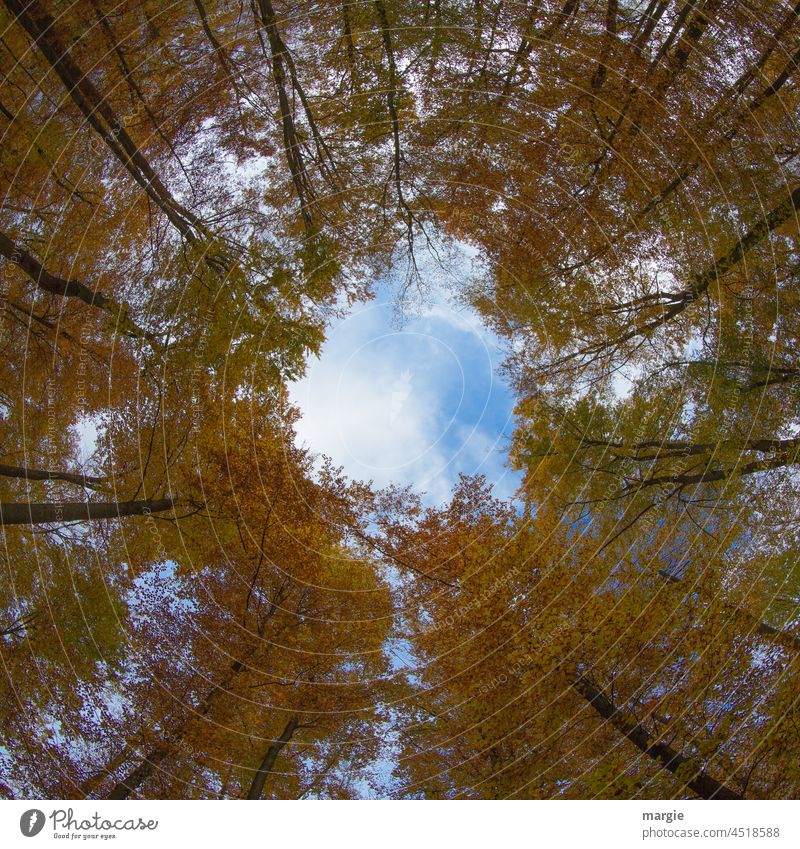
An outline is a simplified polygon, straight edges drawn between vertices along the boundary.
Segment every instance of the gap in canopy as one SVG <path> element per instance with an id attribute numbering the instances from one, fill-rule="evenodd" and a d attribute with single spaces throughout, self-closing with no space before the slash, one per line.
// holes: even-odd
<path id="1" fill-rule="evenodd" d="M 512 498 L 522 478 L 508 466 L 508 450 L 513 424 L 514 394 L 497 372 L 505 356 L 501 341 L 459 297 L 474 268 L 474 251 L 459 244 L 443 267 L 431 258 L 420 263 L 420 276 L 425 292 L 399 322 L 399 286 L 388 275 L 377 282 L 374 300 L 354 306 L 346 316 L 330 325 L 321 353 L 309 361 L 305 376 L 290 385 L 290 397 L 302 414 L 296 425 L 297 443 L 318 455 L 329 456 L 352 479 L 373 481 L 376 486 L 412 486 L 429 506 L 446 503 L 460 475 L 484 475 L 499 497 Z"/>

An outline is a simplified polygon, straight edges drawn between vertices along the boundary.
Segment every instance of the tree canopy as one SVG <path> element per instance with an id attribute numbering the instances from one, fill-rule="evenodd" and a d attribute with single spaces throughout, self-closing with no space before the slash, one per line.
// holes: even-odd
<path id="1" fill-rule="evenodd" d="M 0 4 L 0 659 L 0 793 L 7 798 L 796 798 L 800 790 L 800 430 L 797 409 L 800 386 L 800 4 L 783 0 L 343 0 L 188 0 L 167 4 L 144 0 L 3 0 Z M 430 507 L 415 490 L 351 480 L 333 462 L 299 447 L 288 387 L 322 348 L 331 322 L 394 277 L 400 304 L 426 293 L 429 265 L 458 247 L 476 254 L 475 272 L 457 281 L 456 297 L 500 339 L 517 404 L 508 462 L 523 474 L 517 497 L 503 501 L 483 477 L 462 476 L 448 503 Z"/>

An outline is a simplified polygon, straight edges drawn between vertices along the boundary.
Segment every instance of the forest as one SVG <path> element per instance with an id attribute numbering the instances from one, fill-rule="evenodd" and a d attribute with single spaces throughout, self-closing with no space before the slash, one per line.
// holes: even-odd
<path id="1" fill-rule="evenodd" d="M 0 660 L 0 796 L 9 799 L 791 799 L 800 796 L 800 47 L 800 1 L 776 0 L 0 0 Z M 481 269 L 458 280 L 455 295 L 504 345 L 502 373 L 516 404 L 507 461 L 522 481 L 513 498 L 500 497 L 490 479 L 464 472 L 445 503 L 432 504 L 417 487 L 357 480 L 295 437 L 301 414 L 288 389 L 323 349 L 329 327 L 391 279 L 400 306 L 425 295 L 430 267 L 466 246 Z"/>

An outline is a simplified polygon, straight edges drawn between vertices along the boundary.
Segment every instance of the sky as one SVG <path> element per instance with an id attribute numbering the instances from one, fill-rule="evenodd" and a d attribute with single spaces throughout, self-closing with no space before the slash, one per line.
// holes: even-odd
<path id="1" fill-rule="evenodd" d="M 290 387 L 291 398 L 303 414 L 297 426 L 297 442 L 317 454 L 328 455 L 353 479 L 373 481 L 376 486 L 411 484 L 429 505 L 446 503 L 460 473 L 485 475 L 499 497 L 511 497 L 521 481 L 507 466 L 507 451 L 513 426 L 513 395 L 497 373 L 504 356 L 498 339 L 482 325 L 475 312 L 453 303 L 444 286 L 428 280 L 430 290 L 426 302 L 400 323 L 393 288 L 386 280 L 379 283 L 375 300 L 355 306 L 346 317 L 331 325 L 320 356 L 309 361 L 306 375 Z"/>

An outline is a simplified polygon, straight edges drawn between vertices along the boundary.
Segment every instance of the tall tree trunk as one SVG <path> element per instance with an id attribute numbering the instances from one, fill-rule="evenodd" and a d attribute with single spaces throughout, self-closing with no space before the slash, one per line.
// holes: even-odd
<path id="1" fill-rule="evenodd" d="M 685 33 L 681 37 L 676 47 L 675 52 L 670 61 L 674 74 L 685 68 L 691 56 L 697 52 L 697 47 L 710 24 L 712 18 L 717 12 L 723 0 L 705 0 L 687 24 Z"/>
<path id="2" fill-rule="evenodd" d="M 29 480 L 46 481 L 62 481 L 93 489 L 103 484 L 103 478 L 96 477 L 77 473 L 12 466 L 13 465 L 0 464 L 0 476 Z"/>
<path id="3" fill-rule="evenodd" d="M 130 755 L 131 751 L 131 746 L 127 742 L 119 752 L 103 765 L 103 767 L 80 784 L 79 789 L 83 798 L 88 797 L 98 789 L 109 775 L 121 766 Z"/>
<path id="4" fill-rule="evenodd" d="M 201 0 L 192 0 L 200 18 L 203 30 L 213 49 L 218 62 L 223 71 L 233 87 L 237 97 L 241 97 L 236 80 L 235 74 L 231 66 L 228 58 L 222 45 L 219 41 L 211 28 L 207 11 Z"/>
<path id="5" fill-rule="evenodd" d="M 776 628 L 762 621 L 740 609 L 741 612 L 750 617 L 751 621 L 755 623 L 755 627 L 756 633 L 770 641 L 791 651 L 800 652 L 800 638 L 781 629 Z"/>
<path id="6" fill-rule="evenodd" d="M 126 799 L 148 778 L 154 773 L 158 765 L 171 751 L 171 746 L 165 745 L 150 751 L 146 757 L 120 782 L 115 785 L 109 793 L 106 798 L 119 800 Z"/>
<path id="7" fill-rule="evenodd" d="M 632 46 L 637 53 L 641 53 L 644 48 L 647 44 L 653 31 L 659 22 L 669 4 L 669 0 L 652 0 L 642 19 L 641 26 L 634 39 Z"/>
<path id="8" fill-rule="evenodd" d="M 783 70 L 774 81 L 749 104 L 749 109 L 754 110 L 760 107 L 764 101 L 776 94 L 790 78 L 800 67 L 800 48 L 799 47 L 790 58 Z"/>
<path id="9" fill-rule="evenodd" d="M 37 46 L 42 54 L 61 80 L 70 96 L 90 125 L 97 131 L 114 155 L 177 229 L 188 239 L 193 239 L 204 230 L 200 220 L 184 207 L 172 196 L 129 135 L 126 128 L 84 71 L 75 62 L 55 26 L 55 21 L 41 6 L 38 0 L 3 0 L 7 8 Z"/>
<path id="10" fill-rule="evenodd" d="M 601 54 L 596 71 L 592 78 L 591 84 L 592 90 L 596 94 L 601 90 L 604 84 L 608 71 L 607 65 L 609 56 L 614 47 L 617 31 L 618 0 L 607 0 L 607 4 L 605 26 L 605 32 Z"/>
<path id="11" fill-rule="evenodd" d="M 309 207 L 312 192 L 303 158 L 289 97 L 285 64 L 288 57 L 288 50 L 278 30 L 276 16 L 271 0 L 258 0 L 261 21 L 266 32 L 270 49 L 273 81 L 278 95 L 285 154 L 296 193 L 300 202 L 301 214 L 306 230 L 312 229 L 313 221 Z"/>
<path id="12" fill-rule="evenodd" d="M 754 80 L 757 75 L 770 59 L 776 48 L 783 46 L 784 38 L 800 16 L 800 1 L 788 13 L 777 30 L 771 37 L 769 45 L 756 62 L 745 70 L 734 85 L 732 92 L 740 96 L 745 90 L 750 82 Z"/>
<path id="13" fill-rule="evenodd" d="M 169 498 L 120 502 L 60 502 L 0 503 L 0 525 L 21 525 L 56 523 L 104 519 L 114 519 L 129 516 L 147 515 L 171 510 L 174 506 L 174 500 Z"/>
<path id="14" fill-rule="evenodd" d="M 111 790 L 105 798 L 121 800 L 129 798 L 131 794 L 137 791 L 141 784 L 154 774 L 160 762 L 177 749 L 185 733 L 188 719 L 167 740 L 159 743 L 145 755 L 137 765 L 120 781 Z M 243 660 L 237 660 L 231 663 L 227 673 L 205 696 L 194 713 L 198 716 L 202 717 L 207 715 L 217 694 L 227 689 L 234 677 L 245 668 L 245 662 L 255 649 L 252 648 Z"/>
<path id="15" fill-rule="evenodd" d="M 142 91 L 137 83 L 129 66 L 120 41 L 112 29 L 107 16 L 99 6 L 99 0 L 90 0 L 94 9 L 101 28 L 105 34 L 110 47 L 116 54 L 121 71 L 128 86 L 134 96 L 144 109 L 150 121 L 152 127 L 169 149 L 173 157 L 181 169 L 187 181 L 191 185 L 191 179 L 174 145 L 162 129 L 161 124 L 153 113 Z"/>
<path id="16" fill-rule="evenodd" d="M 49 272 L 27 251 L 15 243 L 4 233 L 0 232 L 0 255 L 13 264 L 20 268 L 36 285 L 40 290 L 64 297 L 74 297 L 89 305 L 105 310 L 111 306 L 111 300 L 101 292 L 93 290 L 77 280 L 67 280 Z"/>
<path id="17" fill-rule="evenodd" d="M 630 722 L 599 688 L 581 675 L 577 675 L 572 686 L 581 694 L 604 720 L 609 722 L 647 756 L 656 762 L 664 769 L 675 775 L 680 771 L 681 779 L 684 784 L 702 798 L 707 799 L 737 800 L 743 797 L 704 772 L 690 759 L 680 754 L 665 743 L 654 741 L 647 730 L 639 723 Z"/>
<path id="18" fill-rule="evenodd" d="M 715 259 L 704 271 L 693 276 L 687 288 L 678 293 L 664 293 L 655 298 L 651 294 L 623 304 L 612 304 L 605 306 L 601 312 L 608 313 L 621 312 L 623 308 L 632 314 L 631 329 L 618 336 L 584 348 L 561 358 L 553 365 L 563 365 L 572 360 L 617 348 L 631 340 L 649 335 L 681 314 L 692 304 L 699 300 L 708 289 L 742 261 L 749 252 L 783 224 L 791 219 L 796 219 L 800 208 L 800 187 L 797 187 L 790 195 L 763 217 L 724 254 Z M 640 323 L 635 313 L 639 312 L 652 311 L 657 313 L 655 317 Z"/>
<path id="19" fill-rule="evenodd" d="M 77 280 L 68 280 L 51 273 L 31 254 L 13 241 L 4 233 L 0 231 L 0 256 L 20 268 L 31 281 L 41 290 L 51 294 L 67 298 L 75 298 L 90 306 L 100 309 L 112 318 L 118 330 L 126 335 L 144 338 L 151 342 L 155 342 L 156 336 L 140 328 L 129 316 L 129 309 L 98 290 L 94 290 Z"/>
<path id="20" fill-rule="evenodd" d="M 246 798 L 252 800 L 261 798 L 266 779 L 272 770 L 277 757 L 293 735 L 299 724 L 297 718 L 293 717 L 287 722 L 281 735 L 268 749 L 253 779 Z"/>
<path id="21" fill-rule="evenodd" d="M 388 84 L 386 90 L 386 98 L 393 143 L 393 179 L 396 191 L 399 211 L 404 221 L 409 252 L 409 257 L 414 263 L 414 216 L 410 207 L 405 198 L 402 185 L 402 164 L 404 160 L 401 141 L 399 117 L 397 109 L 398 86 L 399 78 L 392 38 L 393 27 L 390 23 L 385 5 L 382 0 L 372 0 L 380 23 L 384 48 L 388 69 Z"/>

